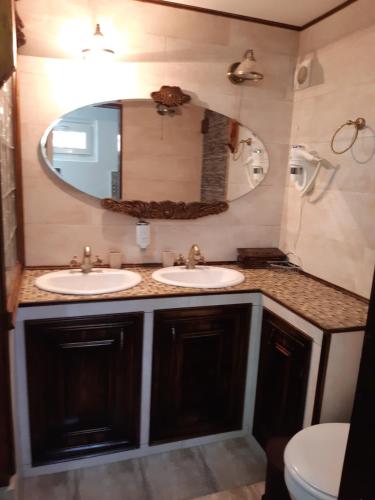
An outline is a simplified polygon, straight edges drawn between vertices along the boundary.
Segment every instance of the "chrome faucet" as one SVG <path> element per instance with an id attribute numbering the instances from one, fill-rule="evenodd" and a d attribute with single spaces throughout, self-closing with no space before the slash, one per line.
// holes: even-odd
<path id="1" fill-rule="evenodd" d="M 78 263 L 77 256 L 74 256 L 70 263 L 70 266 L 73 267 L 79 266 L 82 272 L 86 274 L 91 272 L 94 266 L 97 266 L 102 264 L 102 260 L 97 256 L 95 262 L 92 262 L 91 257 L 91 247 L 89 246 L 85 246 L 83 250 L 83 254 L 82 263 Z"/>
<path id="2" fill-rule="evenodd" d="M 83 256 L 82 260 L 81 269 L 83 273 L 88 273 L 92 271 L 93 265 L 91 261 L 91 247 L 89 246 L 85 246 L 83 252 Z"/>
<path id="3" fill-rule="evenodd" d="M 199 246 L 197 244 L 193 244 L 191 248 L 190 249 L 188 256 L 186 260 L 186 268 L 189 269 L 194 269 L 197 264 L 206 262 L 205 261 L 205 260 L 201 253 Z"/>

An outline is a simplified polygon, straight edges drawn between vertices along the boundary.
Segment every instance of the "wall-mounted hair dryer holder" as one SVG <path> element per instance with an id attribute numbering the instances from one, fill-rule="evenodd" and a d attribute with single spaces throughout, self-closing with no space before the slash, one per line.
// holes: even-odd
<path id="1" fill-rule="evenodd" d="M 290 158 L 290 174 L 292 181 L 299 192 L 301 196 L 303 196 L 311 191 L 312 189 L 321 167 L 321 159 L 308 151 L 305 145 L 294 145 L 291 147 Z"/>

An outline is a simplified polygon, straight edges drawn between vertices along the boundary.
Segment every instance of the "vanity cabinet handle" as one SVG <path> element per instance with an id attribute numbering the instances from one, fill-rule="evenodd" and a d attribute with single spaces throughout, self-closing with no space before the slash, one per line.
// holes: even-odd
<path id="1" fill-rule="evenodd" d="M 121 328 L 120 337 L 120 349 L 122 350 L 124 347 L 124 330 L 125 329 Z"/>
<path id="2" fill-rule="evenodd" d="M 176 336 L 176 332 L 175 327 L 172 327 L 171 330 L 171 332 L 173 340 L 174 341 Z"/>

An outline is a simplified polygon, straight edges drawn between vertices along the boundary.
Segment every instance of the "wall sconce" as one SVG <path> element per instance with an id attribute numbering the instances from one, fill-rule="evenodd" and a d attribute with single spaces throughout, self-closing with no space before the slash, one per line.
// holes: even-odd
<path id="1" fill-rule="evenodd" d="M 236 62 L 231 65 L 228 70 L 227 75 L 230 81 L 234 84 L 238 84 L 242 83 L 246 81 L 258 81 L 264 79 L 264 74 L 254 71 L 256 61 L 254 56 L 254 52 L 251 48 L 245 52 L 245 53 L 241 62 Z"/>
<path id="2" fill-rule="evenodd" d="M 99 23 L 97 23 L 95 31 L 87 48 L 82 49 L 82 54 L 84 59 L 103 59 L 103 58 L 107 59 L 114 56 L 114 50 L 106 46 L 106 42 L 103 33 L 101 32 Z"/>

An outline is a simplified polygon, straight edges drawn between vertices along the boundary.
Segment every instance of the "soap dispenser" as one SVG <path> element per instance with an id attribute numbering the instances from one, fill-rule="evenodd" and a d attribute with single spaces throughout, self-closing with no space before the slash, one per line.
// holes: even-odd
<path id="1" fill-rule="evenodd" d="M 141 249 L 145 249 L 149 246 L 150 242 L 150 223 L 143 220 L 139 220 L 136 225 L 136 241 L 139 246 Z"/>

